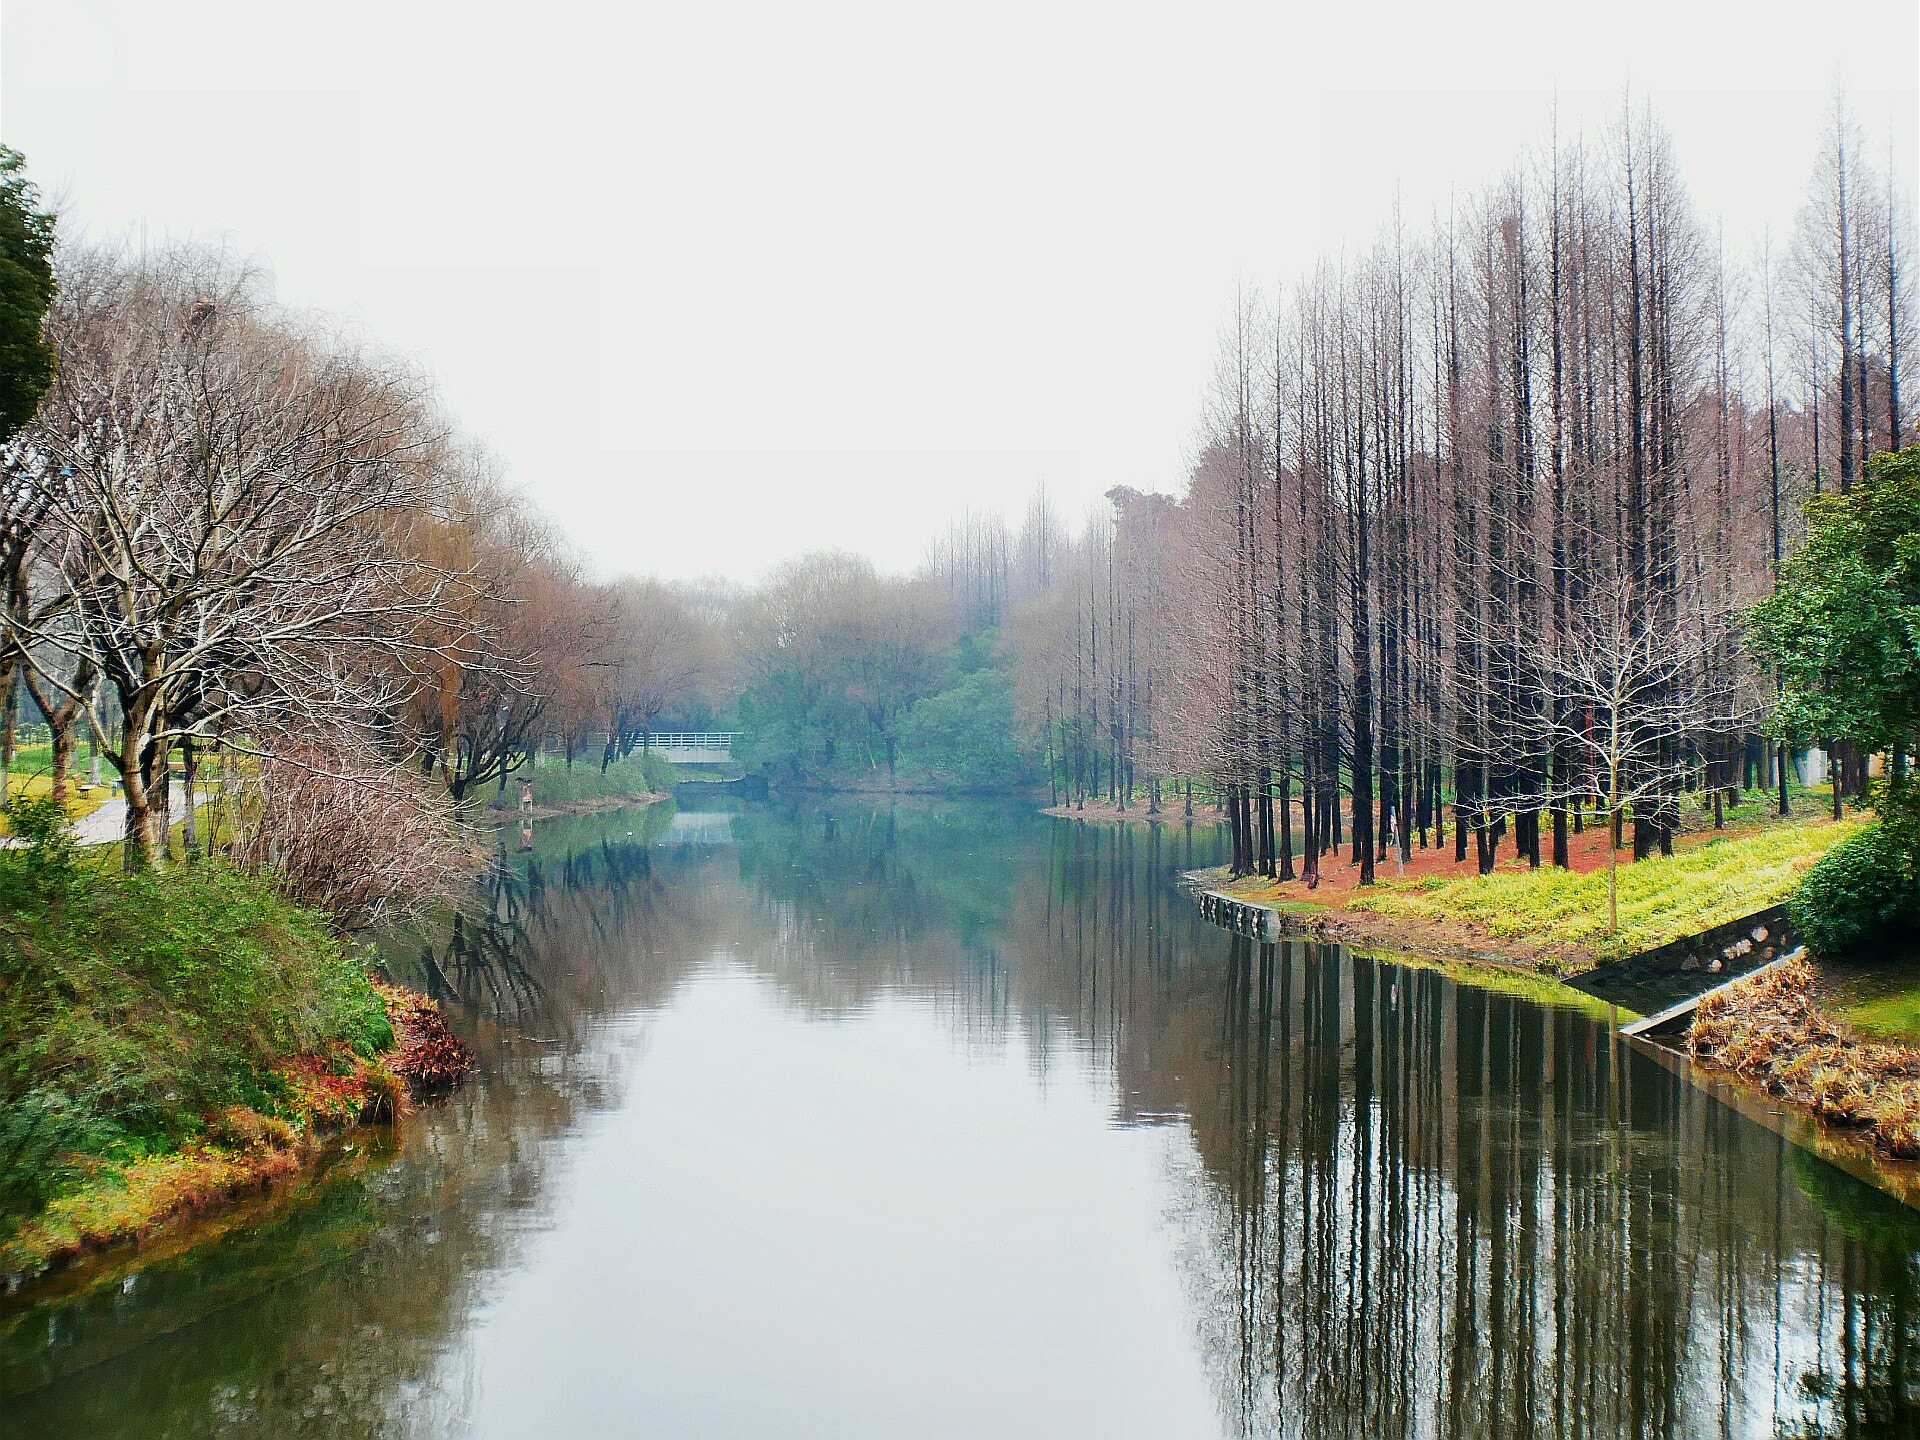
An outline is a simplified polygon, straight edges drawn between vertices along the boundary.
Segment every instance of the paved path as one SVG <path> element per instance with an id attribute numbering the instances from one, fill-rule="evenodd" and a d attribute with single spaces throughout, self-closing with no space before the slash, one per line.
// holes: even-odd
<path id="1" fill-rule="evenodd" d="M 123 796 L 107 800 L 99 809 L 73 823 L 73 836 L 77 846 L 96 846 L 115 842 L 124 838 L 127 805 Z M 174 790 L 171 796 L 169 825 L 184 818 L 186 811 L 185 798 L 183 790 Z M 23 846 L 26 842 L 10 837 L 0 837 L 0 847 L 15 848 Z M 197 807 L 205 805 L 213 797 L 204 789 L 196 789 Z"/>

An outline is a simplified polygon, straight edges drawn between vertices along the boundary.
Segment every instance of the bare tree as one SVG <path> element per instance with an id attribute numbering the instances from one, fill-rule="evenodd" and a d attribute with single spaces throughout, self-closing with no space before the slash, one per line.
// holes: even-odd
<path id="1" fill-rule="evenodd" d="M 295 900 L 326 911 L 344 929 L 359 929 L 392 922 L 449 897 L 468 867 L 470 841 L 458 829 L 444 790 L 397 767 L 379 751 L 356 752 L 312 738 L 280 736 L 229 799 L 243 819 L 229 853 L 236 868 L 272 880 Z"/>
<path id="2" fill-rule="evenodd" d="M 118 700 L 122 739 L 109 757 L 125 786 L 127 866 L 152 867 L 164 847 L 168 756 L 179 739 L 198 730 L 263 731 L 293 710 L 315 727 L 368 730 L 396 708 L 406 689 L 390 658 L 415 648 L 421 626 L 439 613 L 460 578 L 393 543 L 399 519 L 433 504 L 435 475 L 425 463 L 438 435 L 414 377 L 296 327 L 267 304 L 256 276 L 204 252 L 178 251 L 131 259 L 90 251 L 63 256 L 61 296 L 50 319 L 60 373 L 22 447 L 50 558 L 70 599 L 58 625 L 31 623 L 22 638 L 30 659 L 38 646 L 89 659 Z M 97 731 L 91 688 L 70 668 L 36 665 L 40 679 L 83 707 Z"/>
<path id="3" fill-rule="evenodd" d="M 626 579 L 603 590 L 605 632 L 594 648 L 593 664 L 605 722 L 605 743 L 601 768 L 638 747 L 647 748 L 660 716 L 692 697 L 709 664 L 706 630 L 677 590 L 657 580 Z"/>
<path id="4" fill-rule="evenodd" d="M 1555 799 L 1565 802 L 1597 794 L 1609 821 L 1608 872 L 1609 927 L 1618 929 L 1618 835 L 1623 814 L 1638 807 L 1662 805 L 1685 781 L 1683 756 L 1692 748 L 1758 722 L 1759 707 L 1700 685 L 1701 678 L 1722 652 L 1722 637 L 1736 629 L 1735 616 L 1714 614 L 1704 626 L 1675 629 L 1658 624 L 1624 587 L 1583 610 L 1564 630 L 1538 671 L 1552 704 L 1543 713 L 1547 739 L 1572 755 L 1575 783 Z"/>

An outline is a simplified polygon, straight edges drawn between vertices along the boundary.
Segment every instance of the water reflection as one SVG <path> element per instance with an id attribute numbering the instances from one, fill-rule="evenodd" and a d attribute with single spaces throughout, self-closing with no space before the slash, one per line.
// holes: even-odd
<path id="1" fill-rule="evenodd" d="M 1913 1225 L 1861 1229 L 1856 1216 L 1910 1213 L 1712 1101 L 1584 1015 L 1456 985 L 1431 971 L 1350 961 L 1338 951 L 1234 942 L 1216 1067 L 1235 1077 L 1210 1104 L 1194 1107 L 1194 1135 L 1208 1163 L 1191 1188 L 1195 1232 L 1188 1253 L 1219 1373 L 1223 1401 L 1243 1435 L 1702 1435 L 1907 1433 L 1915 1413 Z"/>
<path id="2" fill-rule="evenodd" d="M 0 1433 L 26 1435 L 900 1434 L 991 1433 L 1360 1436 L 1898 1435 L 1920 1426 L 1915 1353 L 1920 1216 L 1794 1148 L 1613 1038 L 1602 1016 L 1324 947 L 1256 944 L 1203 924 L 1168 885 L 1172 872 L 1218 858 L 1211 829 L 1130 830 L 1042 821 L 1009 806 L 844 804 L 690 817 L 657 812 L 547 823 L 463 911 L 388 943 L 389 967 L 437 996 L 482 1052 L 483 1082 L 412 1122 L 394 1152 L 349 1155 L 322 1181 L 191 1257 L 143 1256 L 131 1281 L 0 1311 Z M 837 1158 L 822 1195 L 865 1217 L 872 1249 L 894 1242 L 963 1256 L 937 1296 L 828 1292 L 874 1285 L 856 1249 L 831 1264 L 803 1253 L 823 1226 L 782 1233 L 801 1202 L 745 1184 L 738 1214 L 703 1253 L 700 1217 L 621 1191 L 626 1176 L 706 1169 L 717 1210 L 730 1178 L 777 1172 L 811 1149 Z M 722 1335 L 759 1323 L 766 1343 L 676 1350 L 705 1334 L 662 1249 L 605 1320 L 607 1355 L 539 1356 L 577 1389 L 641 1397 L 612 1412 L 535 1384 L 536 1317 L 604 1304 L 593 1270 L 622 1263 L 575 1244 L 589 1196 L 593 1236 L 645 1250 L 656 1226 L 683 1230 L 691 1275 L 731 1306 Z M 808 1323 L 858 1334 L 862 1308 L 899 1306 L 903 1352 L 850 1383 L 829 1353 L 802 1410 L 773 1350 Z M 898 1187 L 959 1157 L 1022 1199 L 971 1225 Z M 1094 1340 L 1038 1359 L 1020 1327 L 1027 1311 Z M 938 1316 L 976 1347 L 917 1370 Z M 1080 1293 L 1044 1263 L 1079 1247 L 1074 1274 L 1112 1283 Z M 1028 1256 L 1024 1290 L 994 1267 L 994 1245 Z M 1083 1207 L 1078 1228 L 1050 1229 L 1051 1190 Z M 806 1056 L 859 1055 L 833 1083 Z M 726 1077 L 755 1092 L 795 1087 L 748 1112 Z M 752 1275 L 723 1276 L 728 1248 L 752 1257 Z M 897 1128 L 921 1104 L 930 1134 Z M 989 1138 L 955 1133 L 972 1110 Z M 1007 1390 L 998 1411 L 970 1391 Z"/>

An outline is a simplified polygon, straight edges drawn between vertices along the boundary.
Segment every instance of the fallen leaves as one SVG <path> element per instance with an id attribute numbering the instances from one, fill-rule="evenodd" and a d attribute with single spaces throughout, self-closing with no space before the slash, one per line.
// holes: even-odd
<path id="1" fill-rule="evenodd" d="M 1870 1040 L 1833 1021 L 1819 1009 L 1815 996 L 1817 975 L 1811 963 L 1803 959 L 1776 966 L 1701 1002 L 1689 1036 L 1689 1051 L 1697 1061 L 1735 1072 L 1776 1096 L 1800 1103 L 1830 1123 L 1865 1130 L 1878 1148 L 1898 1158 L 1920 1158 L 1920 1051 L 1900 1043 Z"/>

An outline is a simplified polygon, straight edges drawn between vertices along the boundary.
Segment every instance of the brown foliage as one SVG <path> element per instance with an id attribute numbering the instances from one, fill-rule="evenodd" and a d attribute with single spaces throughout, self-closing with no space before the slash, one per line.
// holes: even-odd
<path id="1" fill-rule="evenodd" d="M 1771 967 L 1767 972 L 1702 1001 L 1688 1041 L 1694 1059 L 1732 1071 L 1776 1095 L 1806 1106 L 1827 1122 L 1866 1130 L 1878 1148 L 1898 1158 L 1920 1158 L 1920 1050 L 1898 1043 L 1869 1041 L 1823 1015 L 1815 1000 L 1816 971 L 1803 959 Z"/>
<path id="2" fill-rule="evenodd" d="M 331 752 L 311 742 L 277 747 L 244 782 L 240 810 L 245 820 L 231 850 L 232 863 L 247 873 L 270 878 L 294 900 L 326 911 L 342 928 L 355 929 L 390 920 L 445 898 L 471 865 L 468 847 L 457 829 L 443 791 L 431 783 L 374 758 Z"/>
<path id="3" fill-rule="evenodd" d="M 389 1019 L 395 1032 L 396 1046 L 387 1067 L 417 1092 L 449 1089 L 470 1074 L 476 1064 L 471 1050 L 450 1031 L 435 1002 L 417 993 L 375 982 L 376 987 L 387 1004 Z"/>

